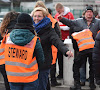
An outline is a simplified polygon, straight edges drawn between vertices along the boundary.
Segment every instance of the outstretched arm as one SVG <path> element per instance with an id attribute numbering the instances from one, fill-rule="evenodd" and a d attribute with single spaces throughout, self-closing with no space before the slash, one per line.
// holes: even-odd
<path id="1" fill-rule="evenodd" d="M 69 50 L 59 38 L 55 31 L 56 30 L 53 30 L 49 33 L 50 37 L 50 42 L 58 49 L 63 53 L 61 54 L 64 54 L 65 56 L 72 57 L 73 55 L 74 54 L 70 51 Z"/>
<path id="2" fill-rule="evenodd" d="M 58 17 L 59 21 L 66 25 L 70 27 L 74 25 L 74 21 L 63 17 L 60 15 Z"/>

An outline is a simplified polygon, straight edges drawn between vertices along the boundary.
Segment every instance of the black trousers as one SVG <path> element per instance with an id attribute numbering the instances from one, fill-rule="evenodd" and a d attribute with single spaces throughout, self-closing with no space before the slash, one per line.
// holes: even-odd
<path id="1" fill-rule="evenodd" d="M 59 70 L 59 76 L 63 77 L 63 54 L 58 50 L 57 56 L 58 60 Z"/>
<path id="2" fill-rule="evenodd" d="M 93 66 L 92 53 L 86 53 L 88 54 L 80 53 L 79 51 L 79 53 L 74 60 L 73 69 L 73 76 L 74 80 L 79 82 L 80 80 L 80 74 L 79 70 L 81 66 L 85 63 L 87 59 L 83 59 L 85 58 L 88 58 L 89 66 L 89 70 L 90 68 L 89 73 L 90 83 L 94 83 L 94 77 Z"/>
<path id="3" fill-rule="evenodd" d="M 4 63 L 3 65 L 0 65 L 0 71 L 3 76 L 4 80 L 4 82 L 6 90 L 10 90 L 9 82 L 8 81 L 6 72 Z"/>
<path id="4" fill-rule="evenodd" d="M 51 66 L 50 75 L 51 79 L 51 83 L 55 83 L 56 81 L 56 64 L 54 64 Z"/>
<path id="5" fill-rule="evenodd" d="M 51 65 L 50 75 L 51 81 L 52 84 L 56 82 L 56 64 L 52 64 L 54 65 Z M 48 79 L 47 90 L 51 90 L 49 78 Z"/>
<path id="6" fill-rule="evenodd" d="M 47 88 L 45 89 L 50 90 L 51 90 L 51 87 L 50 82 L 48 77 L 48 81 Z"/>

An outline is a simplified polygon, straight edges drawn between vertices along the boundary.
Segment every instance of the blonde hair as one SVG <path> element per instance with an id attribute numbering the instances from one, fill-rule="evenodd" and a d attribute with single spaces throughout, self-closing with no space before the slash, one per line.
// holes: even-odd
<path id="1" fill-rule="evenodd" d="M 63 7 L 64 6 L 60 3 L 57 3 L 55 7 L 57 9 L 62 9 Z"/>
<path id="2" fill-rule="evenodd" d="M 47 16 L 47 12 L 45 8 L 41 7 L 36 7 L 31 13 L 32 18 L 34 14 L 36 11 L 42 11 L 43 15 L 43 17 L 46 17 Z"/>
<path id="3" fill-rule="evenodd" d="M 34 9 L 37 7 L 42 7 L 46 9 L 47 13 L 47 16 L 49 14 L 48 10 L 45 5 L 43 1 L 37 1 L 35 6 Z"/>

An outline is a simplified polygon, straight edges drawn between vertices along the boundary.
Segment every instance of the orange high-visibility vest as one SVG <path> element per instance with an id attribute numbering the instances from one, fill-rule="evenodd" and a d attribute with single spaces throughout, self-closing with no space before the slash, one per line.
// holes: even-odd
<path id="1" fill-rule="evenodd" d="M 53 59 L 52 60 L 52 64 L 55 64 L 56 63 L 57 55 L 57 48 L 53 45 L 51 46 L 52 50 L 52 55 Z M 55 26 L 56 21 L 57 22 L 49 13 L 48 18 L 50 18 L 50 19 L 52 23 L 52 28 L 56 27 Z"/>
<path id="2" fill-rule="evenodd" d="M 55 64 L 56 63 L 57 55 L 57 48 L 53 45 L 51 46 L 52 50 L 52 56 L 53 54 L 52 64 Z"/>
<path id="3" fill-rule="evenodd" d="M 6 34 L 1 42 L 0 49 L 0 65 L 6 64 L 5 63 L 5 54 L 4 56 L 5 46 L 6 36 Z"/>
<path id="4" fill-rule="evenodd" d="M 7 30 L 4 37 L 3 38 L 1 42 L 0 49 L 0 65 L 6 64 L 5 63 L 5 58 L 4 51 L 5 53 L 5 48 L 6 36 L 8 32 L 8 30 Z"/>
<path id="5" fill-rule="evenodd" d="M 50 14 L 46 17 L 48 17 L 52 23 L 52 28 L 56 27 L 55 26 L 56 21 L 57 22 Z"/>
<path id="6" fill-rule="evenodd" d="M 88 49 L 93 48 L 95 43 L 92 36 L 92 32 L 88 29 L 84 29 L 83 31 L 73 33 L 72 35 L 73 39 L 75 39 L 78 45 L 79 51 L 82 51 Z"/>
<path id="7" fill-rule="evenodd" d="M 100 31 L 100 30 L 96 33 L 98 34 Z"/>
<path id="8" fill-rule="evenodd" d="M 38 73 L 39 73 L 38 69 L 38 65 L 36 59 L 36 57 L 32 58 L 33 56 L 34 49 L 36 44 L 37 38 L 36 36 L 33 38 L 31 42 L 24 46 L 22 46 L 16 45 L 11 41 L 9 36 L 7 36 L 7 38 L 5 48 L 5 63 L 6 71 L 9 83 L 10 82 L 15 82 L 19 83 L 20 82 L 25 83 L 32 82 L 38 79 Z"/>

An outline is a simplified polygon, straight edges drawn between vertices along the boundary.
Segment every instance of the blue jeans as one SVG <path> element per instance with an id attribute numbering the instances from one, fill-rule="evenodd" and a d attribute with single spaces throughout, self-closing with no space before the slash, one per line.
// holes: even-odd
<path id="1" fill-rule="evenodd" d="M 86 63 L 85 63 L 81 66 L 80 71 L 80 81 L 82 82 L 86 82 Z"/>
<path id="2" fill-rule="evenodd" d="M 11 82 L 9 83 L 11 90 L 38 90 L 39 82 L 38 78 L 36 81 L 28 83 L 13 83 Z"/>
<path id="3" fill-rule="evenodd" d="M 46 69 L 48 70 L 43 70 L 39 72 L 39 86 L 38 90 L 46 90 L 48 81 L 48 76 L 50 72 L 50 69 Z"/>

